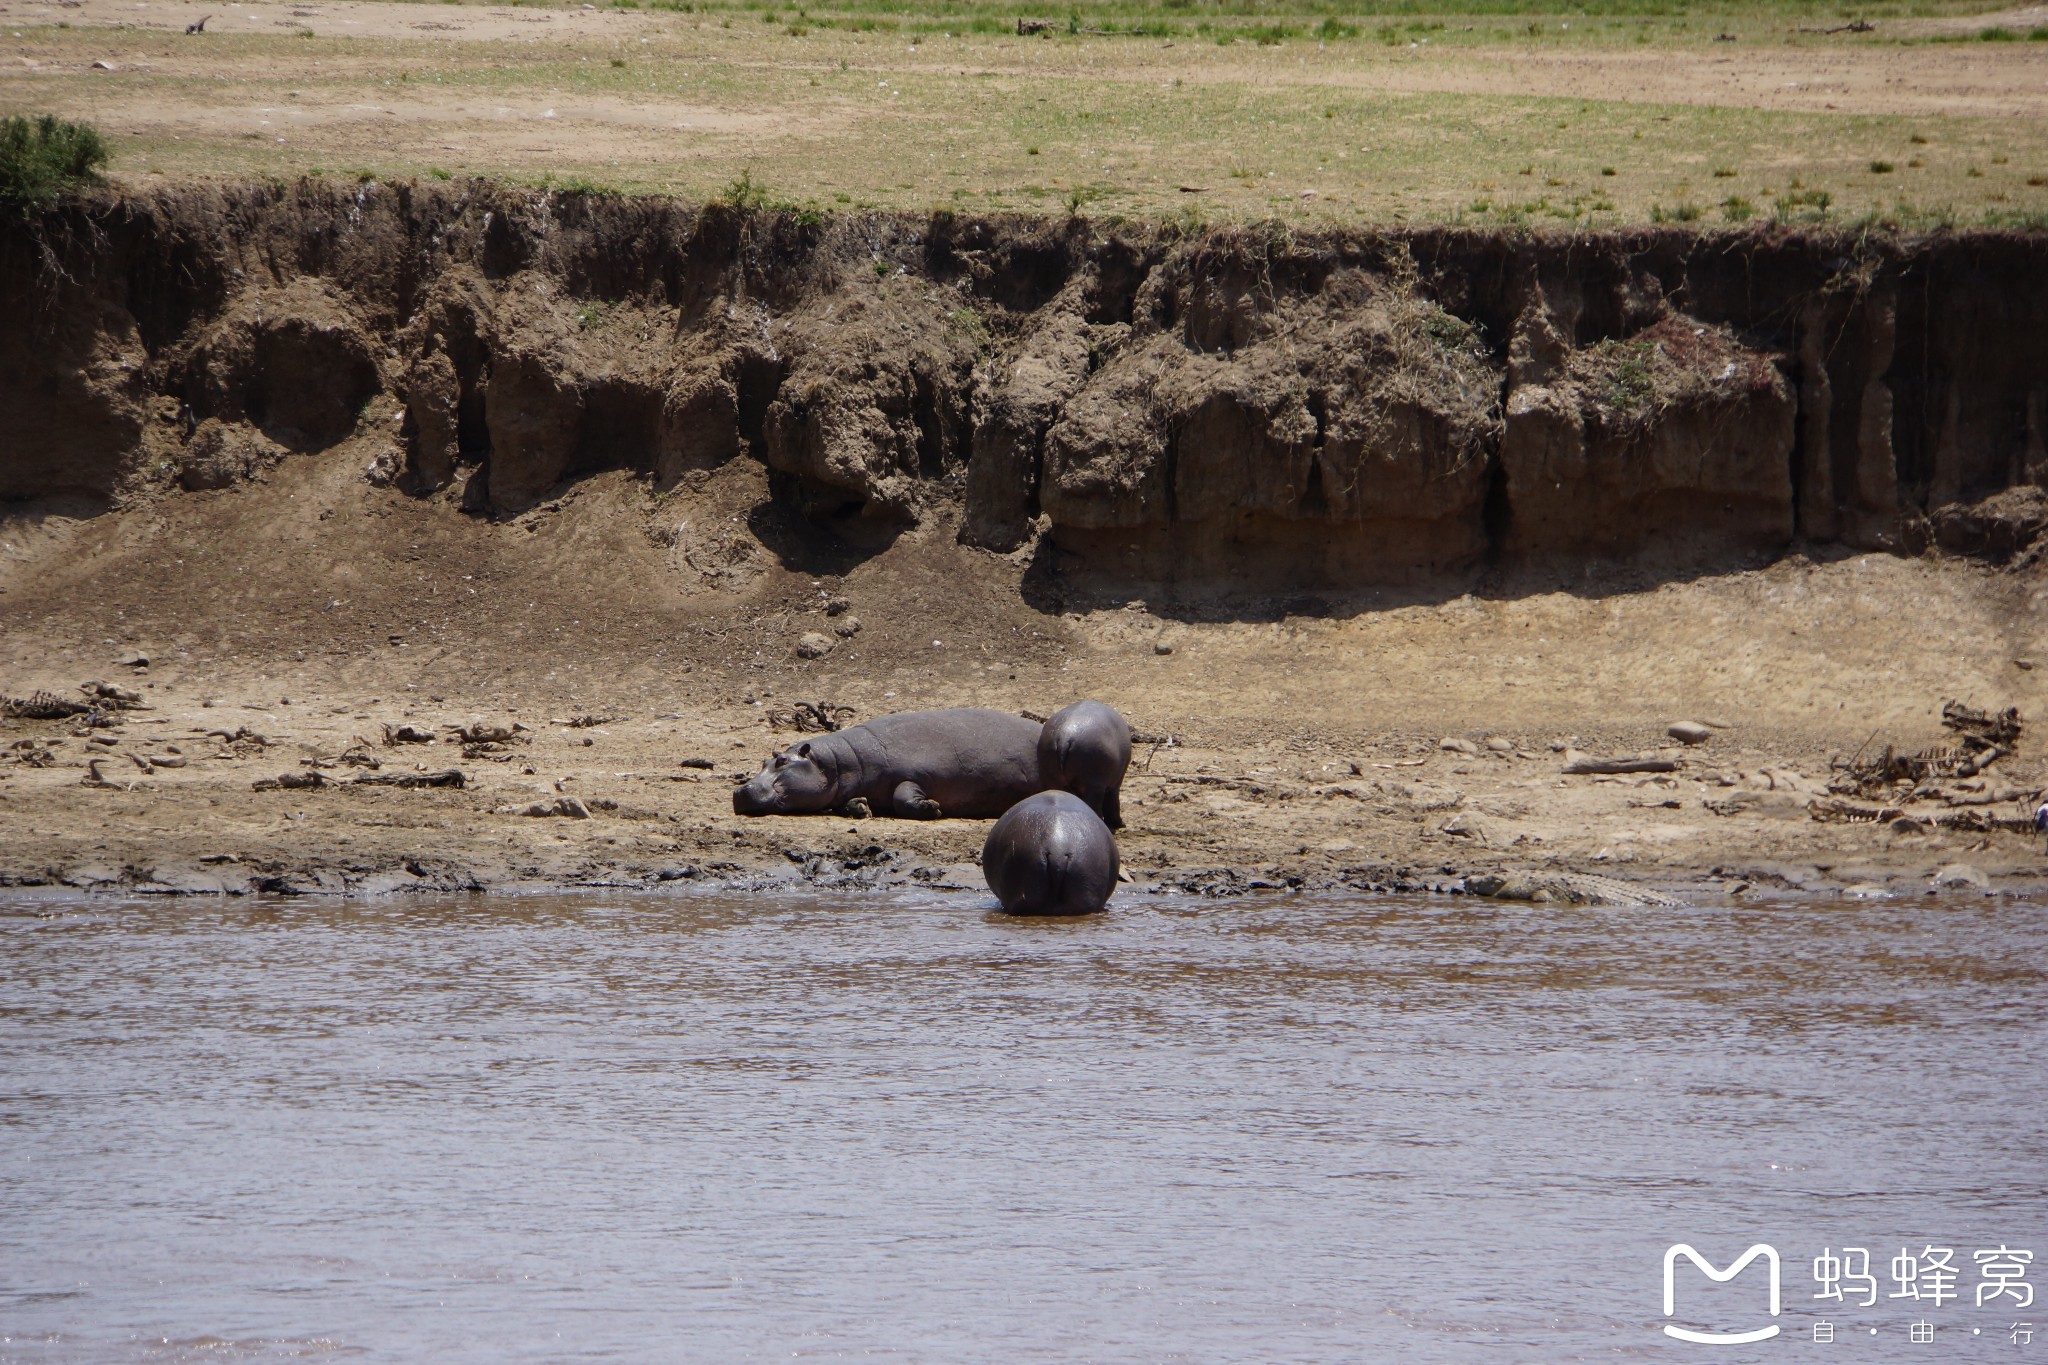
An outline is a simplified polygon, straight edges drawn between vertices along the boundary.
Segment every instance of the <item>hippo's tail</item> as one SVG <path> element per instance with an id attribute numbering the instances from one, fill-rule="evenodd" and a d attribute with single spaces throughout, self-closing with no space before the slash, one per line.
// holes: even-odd
<path id="1" fill-rule="evenodd" d="M 1062 907 L 1067 903 L 1070 884 L 1073 880 L 1073 852 L 1063 849 L 1054 849 L 1047 852 L 1043 861 L 1045 883 L 1045 901 L 1048 908 Z"/>

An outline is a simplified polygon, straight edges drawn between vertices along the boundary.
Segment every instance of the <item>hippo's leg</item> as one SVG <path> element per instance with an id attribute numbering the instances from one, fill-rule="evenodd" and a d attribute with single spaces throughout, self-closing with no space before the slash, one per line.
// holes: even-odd
<path id="1" fill-rule="evenodd" d="M 941 811 L 937 802 L 931 799 L 917 783 L 907 780 L 898 785 L 892 793 L 891 802 L 894 813 L 905 818 L 932 819 L 940 817 Z"/>
<path id="2" fill-rule="evenodd" d="M 1111 788 L 1101 804 L 1101 814 L 1106 825 L 1112 830 L 1122 829 L 1124 824 L 1120 812 L 1120 789 Z"/>
<path id="3" fill-rule="evenodd" d="M 848 818 L 861 819 L 869 818 L 872 813 L 870 804 L 865 797 L 856 796 L 841 804 L 837 809 L 837 813 Z"/>

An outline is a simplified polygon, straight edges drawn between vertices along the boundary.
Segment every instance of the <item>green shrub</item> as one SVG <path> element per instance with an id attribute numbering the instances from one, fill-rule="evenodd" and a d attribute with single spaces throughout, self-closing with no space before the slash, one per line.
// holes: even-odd
<path id="1" fill-rule="evenodd" d="M 101 180 L 98 171 L 110 158 L 105 141 L 95 127 L 43 115 L 35 118 L 16 116 L 0 120 L 0 208 L 23 214 L 52 203 L 66 194 Z"/>
<path id="2" fill-rule="evenodd" d="M 753 181 L 750 168 L 746 168 L 739 177 L 730 182 L 721 196 L 722 201 L 733 208 L 743 212 L 755 212 L 765 207 L 767 200 L 766 190 Z"/>

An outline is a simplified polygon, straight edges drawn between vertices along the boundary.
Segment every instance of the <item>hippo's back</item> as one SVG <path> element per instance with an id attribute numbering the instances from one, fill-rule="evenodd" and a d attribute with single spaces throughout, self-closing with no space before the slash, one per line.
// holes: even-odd
<path id="1" fill-rule="evenodd" d="M 956 708 L 885 715 L 840 733 L 852 741 L 858 732 L 865 732 L 861 753 L 880 769 L 869 776 L 883 795 L 898 781 L 913 780 L 923 787 L 948 817 L 993 818 L 1039 788 L 1037 746 L 1041 725 L 1011 713 L 981 708 Z"/>
<path id="2" fill-rule="evenodd" d="M 878 717 L 855 728 L 865 729 L 893 751 L 914 749 L 962 753 L 992 749 L 1028 751 L 1035 758 L 1041 725 L 1016 714 L 985 708 L 951 708 L 900 713 Z"/>

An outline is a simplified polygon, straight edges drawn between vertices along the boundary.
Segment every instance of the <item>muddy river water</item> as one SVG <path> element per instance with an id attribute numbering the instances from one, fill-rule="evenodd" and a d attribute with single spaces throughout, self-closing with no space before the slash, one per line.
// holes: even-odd
<path id="1" fill-rule="evenodd" d="M 1605 1360 L 2048 1361 L 2048 1197 L 2048 917 L 2038 903 L 1990 898 L 1704 904 L 1673 911 L 1346 896 L 1130 901 L 1089 922 L 1005 921 L 986 898 L 612 893 L 362 902 L 6 899 L 0 896 L 0 1361 L 388 1359 L 1267 1361 Z M 1769 1256 L 1718 1283 L 1678 1254 L 1668 1317 L 1662 1263 L 1679 1242 L 1721 1271 L 1759 1242 L 1778 1256 L 1782 1312 L 1769 1315 Z M 1778 1334 L 1747 1345 L 1695 1345 L 1664 1330 Z"/>

